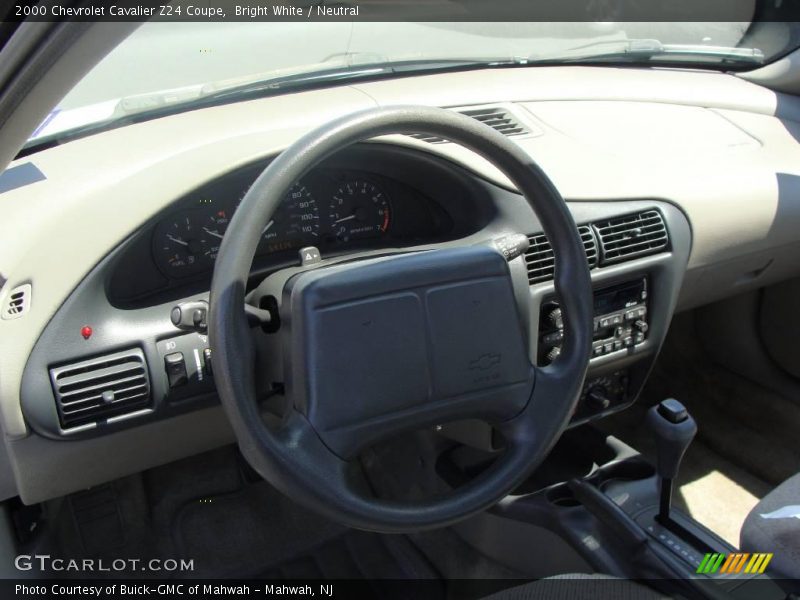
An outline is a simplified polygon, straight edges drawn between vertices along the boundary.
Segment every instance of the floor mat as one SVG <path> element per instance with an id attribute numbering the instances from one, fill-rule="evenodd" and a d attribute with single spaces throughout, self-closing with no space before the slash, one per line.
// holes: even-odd
<path id="1" fill-rule="evenodd" d="M 421 554 L 404 535 L 384 535 L 352 530 L 302 555 L 269 568 L 258 576 L 270 579 L 308 579 L 323 578 L 348 579 L 438 579 L 438 574 Z"/>
<path id="2" fill-rule="evenodd" d="M 206 495 L 193 499 L 180 508 L 173 522 L 173 538 L 179 555 L 195 559 L 196 569 L 194 576 L 233 577 L 247 577 L 262 571 L 265 565 L 274 565 L 288 557 L 298 556 L 344 533 L 345 528 L 301 508 L 264 482 L 243 484 L 237 491 L 221 495 Z"/>

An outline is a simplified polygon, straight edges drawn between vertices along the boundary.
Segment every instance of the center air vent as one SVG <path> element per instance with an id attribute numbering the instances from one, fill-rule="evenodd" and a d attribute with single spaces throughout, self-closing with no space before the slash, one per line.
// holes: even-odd
<path id="1" fill-rule="evenodd" d="M 668 236 L 665 224 L 661 213 L 655 210 L 649 210 L 643 212 L 627 215 L 593 223 L 600 245 L 602 264 L 617 262 L 658 252 L 666 248 L 668 244 Z"/>
<path id="2" fill-rule="evenodd" d="M 55 394 L 58 413 L 62 428 L 66 429 L 93 424 L 151 407 L 150 386 L 145 359 L 141 350 L 137 348 L 85 361 L 51 369 L 50 374 Z"/>
<path id="3" fill-rule="evenodd" d="M 530 246 L 524 255 L 528 271 L 528 276 L 530 284 L 551 280 L 554 276 L 555 263 L 553 251 L 549 241 L 544 234 L 529 235 Z M 591 228 L 586 225 L 577 227 L 585 249 L 590 270 L 597 265 L 597 246 Z"/>
<path id="4" fill-rule="evenodd" d="M 483 107 L 455 109 L 456 111 L 481 122 L 493 128 L 506 136 L 518 136 L 531 133 L 530 129 L 520 124 L 519 120 L 506 108 L 499 106 L 487 106 Z M 425 134 L 412 134 L 411 137 L 434 144 L 448 143 L 449 140 L 436 136 Z"/>

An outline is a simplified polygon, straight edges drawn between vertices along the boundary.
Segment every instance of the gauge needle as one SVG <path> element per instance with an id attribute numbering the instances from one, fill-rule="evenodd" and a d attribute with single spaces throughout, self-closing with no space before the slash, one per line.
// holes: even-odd
<path id="1" fill-rule="evenodd" d="M 267 232 L 272 226 L 274 223 L 274 219 L 272 220 L 270 220 L 265 227 L 262 232 L 262 234 Z"/>
<path id="2" fill-rule="evenodd" d="M 189 243 L 178 238 L 173 237 L 173 236 L 168 234 L 167 236 L 170 240 L 174 242 L 188 247 Z"/>
<path id="3" fill-rule="evenodd" d="M 211 235 L 220 239 L 223 239 L 224 237 L 223 235 L 218 233 L 217 231 L 209 230 L 210 229 L 204 227 L 203 230 L 207 233 Z"/>
<path id="4" fill-rule="evenodd" d="M 352 220 L 357 218 L 356 214 L 352 214 L 352 215 L 338 219 L 334 221 L 334 224 L 336 224 L 347 221 Z"/>

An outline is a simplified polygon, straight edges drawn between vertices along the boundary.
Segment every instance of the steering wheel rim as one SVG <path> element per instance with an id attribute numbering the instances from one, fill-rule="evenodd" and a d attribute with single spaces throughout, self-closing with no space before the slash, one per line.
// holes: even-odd
<path id="1" fill-rule="evenodd" d="M 215 264 L 210 297 L 209 330 L 217 389 L 243 454 L 258 473 L 287 496 L 336 521 L 355 528 L 385 532 L 403 532 L 445 526 L 489 508 L 521 483 L 541 462 L 565 428 L 577 402 L 588 365 L 592 334 L 592 297 L 590 276 L 583 246 L 567 206 L 547 176 L 521 148 L 491 128 L 456 112 L 430 107 L 402 106 L 364 110 L 329 122 L 299 139 L 268 165 L 247 192 L 226 231 Z M 468 148 L 498 167 L 517 187 L 540 220 L 555 255 L 555 289 L 564 312 L 565 336 L 560 356 L 547 367 L 531 367 L 531 386 L 524 406 L 497 425 L 507 441 L 509 447 L 490 469 L 444 498 L 408 504 L 368 497 L 352 474 L 352 465 L 330 450 L 306 415 L 292 407 L 277 432 L 267 429 L 261 416 L 255 392 L 255 355 L 243 307 L 246 282 L 263 226 L 268 222 L 292 184 L 325 159 L 351 145 L 380 135 L 422 133 L 439 136 Z"/>

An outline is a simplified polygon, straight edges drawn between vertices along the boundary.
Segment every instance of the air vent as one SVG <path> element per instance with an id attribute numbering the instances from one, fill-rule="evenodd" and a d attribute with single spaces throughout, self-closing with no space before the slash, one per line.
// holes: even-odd
<path id="1" fill-rule="evenodd" d="M 149 380 L 144 356 L 139 348 L 113 354 L 49 370 L 55 394 L 59 417 L 62 428 L 66 429 L 95 424 L 149 408 L 151 404 Z"/>
<path id="2" fill-rule="evenodd" d="M 553 279 L 555 264 L 553 251 L 549 241 L 544 234 L 529 235 L 530 247 L 526 252 L 525 257 L 528 273 L 529 283 L 533 284 Z M 589 226 L 585 225 L 577 227 L 584 245 L 590 270 L 597 265 L 597 248 L 593 233 Z"/>
<path id="3" fill-rule="evenodd" d="M 650 210 L 639 213 L 617 217 L 593 224 L 599 241 L 601 253 L 601 264 L 607 264 L 622 261 L 655 253 L 665 249 L 668 244 L 668 235 L 662 215 L 657 210 Z"/>
<path id="4" fill-rule="evenodd" d="M 529 131 L 519 123 L 515 117 L 508 110 L 498 107 L 488 107 L 479 109 L 461 110 L 460 112 L 489 126 L 507 136 L 515 136 L 529 133 Z"/>
<path id="5" fill-rule="evenodd" d="M 23 284 L 9 291 L 9 292 L 3 307 L 2 318 L 6 320 L 16 319 L 21 317 L 29 310 L 31 301 L 32 291 L 32 286 L 29 284 Z"/>
<path id="6" fill-rule="evenodd" d="M 532 133 L 529 128 L 520 124 L 519 120 L 506 108 L 499 106 L 485 106 L 485 107 L 453 109 L 454 110 L 481 122 L 495 129 L 504 135 L 509 136 L 518 136 Z M 433 144 L 449 143 L 449 140 L 441 137 L 422 133 L 411 134 L 410 137 Z"/>
<path id="7" fill-rule="evenodd" d="M 449 141 L 445 139 L 440 137 L 427 134 L 417 133 L 419 134 L 410 134 L 409 137 L 433 144 L 449 143 Z"/>

